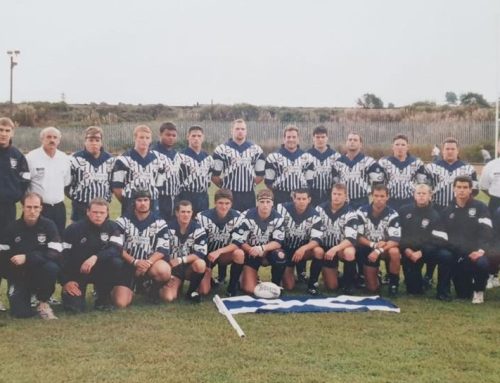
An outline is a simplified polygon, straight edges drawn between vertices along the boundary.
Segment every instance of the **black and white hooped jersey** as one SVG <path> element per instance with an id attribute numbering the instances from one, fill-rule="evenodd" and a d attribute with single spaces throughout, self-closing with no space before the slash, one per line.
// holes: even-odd
<path id="1" fill-rule="evenodd" d="M 410 155 L 409 154 L 403 162 L 393 156 L 383 157 L 377 162 L 383 171 L 384 177 L 383 181 L 389 189 L 389 195 L 392 199 L 401 200 L 413 198 L 416 183 L 425 183 L 427 178 L 424 164 L 420 159 Z"/>
<path id="2" fill-rule="evenodd" d="M 265 171 L 265 182 L 268 187 L 275 190 L 291 192 L 299 188 L 310 188 L 314 171 L 314 163 L 312 155 L 299 148 L 294 152 L 289 151 L 282 145 L 279 151 L 269 154 L 266 160 Z"/>
<path id="3" fill-rule="evenodd" d="M 246 141 L 239 145 L 231 139 L 225 143 L 218 145 L 213 154 L 214 163 L 213 168 L 213 175 L 222 177 L 222 187 L 230 190 L 234 192 L 249 192 L 254 191 L 254 177 L 257 176 L 263 177 L 265 168 L 265 157 L 261 147 L 249 141 Z"/>
<path id="4" fill-rule="evenodd" d="M 322 245 L 324 248 L 329 249 L 339 244 L 344 240 L 348 240 L 354 245 L 356 244 L 358 233 L 358 219 L 356 211 L 352 209 L 350 205 L 346 203 L 346 204 L 336 211 L 332 211 L 330 202 L 325 202 L 316 207 L 316 211 L 317 211 L 323 224 L 322 229 L 323 230 Z"/>
<path id="5" fill-rule="evenodd" d="M 231 243 L 231 236 L 235 228 L 239 223 L 240 212 L 231 208 L 224 218 L 220 218 L 214 208 L 199 212 L 197 218 L 198 223 L 206 230 L 208 241 L 208 253 L 224 247 Z"/>
<path id="6" fill-rule="evenodd" d="M 281 245 L 283 245 L 285 237 L 283 222 L 283 217 L 273 208 L 270 215 L 265 221 L 261 219 L 258 214 L 257 208 L 251 208 L 243 213 L 240 219 L 240 223 L 232 234 L 232 242 L 239 246 L 245 243 L 251 246 L 255 246 L 264 245 L 272 241 L 276 241 Z"/>
<path id="7" fill-rule="evenodd" d="M 337 159 L 340 158 L 340 154 L 328 146 L 325 152 L 321 153 L 314 147 L 308 150 L 308 152 L 312 157 L 314 168 L 311 184 L 311 189 L 319 190 L 330 191 L 334 183 L 338 181 L 338 176 L 337 171 L 334 165 Z"/>
<path id="8" fill-rule="evenodd" d="M 197 153 L 195 151 L 188 147 L 180 155 L 180 190 L 197 193 L 202 193 L 207 192 L 210 186 L 213 164 L 213 158 L 204 151 Z"/>
<path id="9" fill-rule="evenodd" d="M 297 212 L 292 202 L 286 202 L 288 203 L 278 204 L 276 210 L 283 218 L 283 226 L 285 234 L 284 247 L 291 249 L 297 249 L 311 241 L 315 241 L 319 244 L 321 244 L 323 234 L 322 229 L 323 224 L 319 215 L 310 205 L 301 215 Z"/>
<path id="10" fill-rule="evenodd" d="M 151 212 L 147 218 L 140 222 L 134 214 L 126 215 L 118 218 L 116 222 L 120 228 L 121 234 L 123 237 L 123 249 L 136 259 L 140 260 L 147 259 L 155 252 L 159 252 L 163 254 L 166 259 L 170 253 L 169 234 L 167 224 L 163 219 L 158 218 Z"/>
<path id="11" fill-rule="evenodd" d="M 371 191 L 371 185 L 374 183 L 379 183 L 383 181 L 383 172 L 376 161 L 372 157 L 366 156 L 362 153 L 358 153 L 351 161 L 345 154 L 338 158 L 334 165 L 338 175 L 339 183 L 345 184 L 347 188 L 349 200 L 356 200 L 362 198 L 367 198 Z"/>
<path id="12" fill-rule="evenodd" d="M 113 168 L 114 159 L 108 152 L 102 151 L 97 159 L 85 149 L 71 155 L 70 160 L 71 182 L 69 186 L 69 192 L 70 198 L 74 201 L 85 203 L 89 203 L 93 199 L 98 197 L 103 198 L 109 202 L 111 201 L 111 190 L 110 186 L 111 172 Z"/>
<path id="13" fill-rule="evenodd" d="M 196 220 L 192 220 L 187 227 L 186 233 L 182 234 L 178 223 L 175 219 L 169 223 L 169 238 L 171 251 L 169 260 L 180 257 L 187 256 L 191 254 L 195 255 L 202 259 L 205 259 L 207 255 L 207 235 L 205 231 Z"/>
<path id="14" fill-rule="evenodd" d="M 392 241 L 399 242 L 401 238 L 401 232 L 400 219 L 398 213 L 393 209 L 387 206 L 378 217 L 374 217 L 372 205 L 371 204 L 360 207 L 357 211 L 358 217 L 358 234 L 373 242 L 386 241 Z"/>
<path id="15" fill-rule="evenodd" d="M 180 180 L 180 174 L 181 156 L 176 150 L 167 148 L 158 141 L 151 149 L 159 156 L 163 163 L 163 169 L 161 177 L 161 185 L 159 188 L 159 195 L 164 196 L 176 196 L 179 194 L 181 185 Z"/>
<path id="16" fill-rule="evenodd" d="M 122 188 L 124 198 L 131 198 L 132 194 L 135 190 L 147 190 L 151 193 L 152 199 L 157 200 L 159 195 L 158 188 L 162 182 L 162 176 L 164 173 L 164 163 L 156 152 L 149 151 L 146 157 L 142 157 L 135 149 L 131 149 L 116 159 L 113 167 L 111 185 L 112 188 Z"/>
<path id="17" fill-rule="evenodd" d="M 440 207 L 445 207 L 450 205 L 454 198 L 453 187 L 453 182 L 457 176 L 470 176 L 473 182 L 473 189 L 477 189 L 478 185 L 477 180 L 477 174 L 473 166 L 461 160 L 458 160 L 451 164 L 443 160 L 440 160 L 436 162 L 427 164 L 426 167 L 427 174 L 429 178 L 429 182 L 433 189 L 433 200 L 434 204 Z"/>

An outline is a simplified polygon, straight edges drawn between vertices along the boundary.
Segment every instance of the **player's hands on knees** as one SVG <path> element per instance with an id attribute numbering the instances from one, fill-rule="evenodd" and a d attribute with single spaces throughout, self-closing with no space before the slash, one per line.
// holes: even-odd
<path id="1" fill-rule="evenodd" d="M 89 274 L 95 265 L 97 261 L 97 256 L 95 255 L 93 255 L 83 262 L 80 268 L 80 272 L 83 274 Z"/>
<path id="2" fill-rule="evenodd" d="M 296 263 L 301 261 L 304 258 L 305 254 L 305 250 L 301 248 L 297 249 L 292 257 L 292 261 Z"/>
<path id="3" fill-rule="evenodd" d="M 421 250 L 413 252 L 412 258 L 411 258 L 414 263 L 415 263 L 421 259 L 423 255 Z"/>
<path id="4" fill-rule="evenodd" d="M 378 259 L 380 257 L 380 253 L 374 250 L 375 251 L 370 252 L 370 254 L 368 256 L 368 260 L 373 263 L 375 263 Z"/>
<path id="5" fill-rule="evenodd" d="M 215 250 L 217 251 L 210 252 L 207 257 L 210 262 L 215 263 L 216 261 L 220 256 L 221 255 L 219 251 Z"/>
<path id="6" fill-rule="evenodd" d="M 16 266 L 18 266 L 22 265 L 26 263 L 26 254 L 18 254 L 16 255 L 15 255 L 10 258 L 10 262 Z"/>
<path id="7" fill-rule="evenodd" d="M 469 259 L 472 259 L 470 260 L 475 261 L 484 255 L 484 250 L 476 250 L 478 251 L 474 251 L 469 254 Z"/>
<path id="8" fill-rule="evenodd" d="M 337 250 L 336 247 L 332 247 L 332 248 L 328 250 L 325 254 L 324 258 L 329 261 L 333 260 L 337 254 Z"/>
<path id="9" fill-rule="evenodd" d="M 264 253 L 264 251 L 263 246 L 262 246 L 258 245 L 260 246 L 255 246 L 251 247 L 250 252 L 249 250 L 249 255 L 253 257 L 262 257 Z"/>
<path id="10" fill-rule="evenodd" d="M 135 265 L 136 269 L 136 275 L 140 276 L 145 275 L 145 274 L 149 269 L 152 265 L 152 263 L 147 260 L 138 260 Z"/>
<path id="11" fill-rule="evenodd" d="M 70 281 L 63 285 L 63 291 L 67 294 L 71 296 L 81 296 L 82 294 L 81 290 L 79 288 L 79 284 L 75 281 Z"/>
<path id="12" fill-rule="evenodd" d="M 380 241 L 376 243 L 375 248 L 379 248 L 382 249 L 386 246 L 387 242 L 385 241 Z"/>

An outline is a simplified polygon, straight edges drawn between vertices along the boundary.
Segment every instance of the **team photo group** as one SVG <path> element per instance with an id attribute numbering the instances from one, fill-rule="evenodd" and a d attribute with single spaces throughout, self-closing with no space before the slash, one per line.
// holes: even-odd
<path id="1" fill-rule="evenodd" d="M 0 118 L 0 277 L 6 280 L 8 305 L 12 317 L 23 318 L 37 315 L 43 319 L 57 319 L 51 307 L 57 284 L 61 285 L 61 304 L 65 311 L 76 313 L 87 311 L 87 286 L 93 285 L 93 306 L 100 311 L 131 306 L 137 293 L 152 303 L 171 302 L 181 297 L 197 304 L 214 289 L 224 289 L 224 295 L 259 294 L 257 286 L 269 276 L 274 285 L 315 296 L 325 293 L 354 295 L 382 293 L 395 298 L 400 292 L 400 274 L 407 294 L 422 295 L 433 288 L 437 300 L 466 299 L 477 305 L 484 302 L 486 285 L 500 286 L 497 275 L 500 258 L 500 164 L 495 159 L 486 165 L 479 180 L 474 167 L 459 158 L 459 142 L 450 136 L 442 142 L 440 156 L 428 164 L 410 154 L 408 137 L 400 133 L 393 138 L 391 155 L 375 159 L 363 153 L 363 137 L 354 131 L 348 134 L 341 154 L 328 144 L 328 131 L 323 125 L 315 128 L 311 137 L 300 137 L 300 128 L 291 124 L 284 129 L 282 147 L 266 155 L 260 146 L 248 140 L 245 120 L 238 119 L 228 126 L 231 138 L 209 154 L 203 149 L 204 131 L 200 125 L 188 128 L 186 149 L 177 150 L 178 130 L 172 121 L 160 125 L 158 142 L 149 126 L 139 124 L 133 131 L 133 148 L 115 157 L 105 150 L 102 128 L 92 125 L 84 131 L 82 150 L 68 156 L 59 149 L 62 132 L 51 126 L 40 131 L 41 146 L 24 155 L 14 145 L 15 124 L 8 118 Z M 109 217 L 112 195 L 121 203 L 121 214 L 115 221 Z M 488 205 L 474 198 L 481 189 L 490 197 Z M 71 223 L 67 224 L 65 198 L 71 200 Z M 260 268 L 269 266 L 271 272 L 259 275 Z M 304 151 L 299 144 L 299 136 L 308 148 Z M 208 193 L 212 183 L 217 187 L 215 193 Z M 16 202 L 20 202 L 21 216 L 16 211 Z"/>

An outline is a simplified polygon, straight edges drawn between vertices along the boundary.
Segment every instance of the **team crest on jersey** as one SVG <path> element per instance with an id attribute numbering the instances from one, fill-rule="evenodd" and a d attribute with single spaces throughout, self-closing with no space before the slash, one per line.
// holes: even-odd
<path id="1" fill-rule="evenodd" d="M 16 158 L 10 158 L 10 164 L 12 169 L 16 169 L 17 167 L 18 162 Z"/>
<path id="2" fill-rule="evenodd" d="M 16 236 L 18 237 L 15 237 L 14 241 L 16 242 L 14 243 L 19 243 L 21 241 L 21 237 L 20 236 Z"/>
<path id="3" fill-rule="evenodd" d="M 470 208 L 468 211 L 468 213 L 470 217 L 474 217 L 476 214 L 476 208 Z"/>
<path id="4" fill-rule="evenodd" d="M 422 227 L 422 228 L 426 228 L 429 225 L 430 221 L 429 219 L 423 219 L 421 223 Z"/>
<path id="5" fill-rule="evenodd" d="M 453 213 L 452 212 L 449 216 L 450 219 L 454 219 L 455 214 Z"/>
<path id="6" fill-rule="evenodd" d="M 87 242 L 87 238 L 85 237 L 83 237 L 80 241 L 81 244 L 83 244 Z"/>
<path id="7" fill-rule="evenodd" d="M 45 243 L 47 238 L 46 239 L 46 234 L 44 233 L 40 233 L 37 235 L 37 239 L 39 243 Z"/>
<path id="8" fill-rule="evenodd" d="M 109 234 L 104 232 L 100 234 L 100 237 L 103 242 L 107 242 L 109 239 Z"/>

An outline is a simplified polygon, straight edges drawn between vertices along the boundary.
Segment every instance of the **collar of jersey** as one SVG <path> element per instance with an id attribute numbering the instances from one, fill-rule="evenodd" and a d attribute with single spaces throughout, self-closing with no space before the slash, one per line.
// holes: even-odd
<path id="1" fill-rule="evenodd" d="M 327 145 L 327 148 L 323 153 L 318 151 L 317 149 L 313 147 L 308 150 L 309 153 L 320 160 L 323 161 L 332 155 L 336 154 L 335 150 L 331 149 L 330 145 Z"/>
<path id="2" fill-rule="evenodd" d="M 154 150 L 168 157 L 169 159 L 174 160 L 175 157 L 177 153 L 178 152 L 174 149 L 168 149 L 159 141 L 158 140 L 152 148 Z"/>
<path id="3" fill-rule="evenodd" d="M 288 212 L 291 215 L 295 222 L 300 223 L 302 222 L 311 216 L 314 215 L 314 211 L 309 205 L 306 209 L 303 214 L 299 214 L 295 208 L 293 202 L 287 202 L 283 204 L 283 206 Z"/>
<path id="4" fill-rule="evenodd" d="M 248 149 L 252 144 L 250 141 L 246 140 L 240 145 L 238 145 L 232 138 L 228 140 L 226 144 L 230 147 L 241 153 Z"/>
<path id="5" fill-rule="evenodd" d="M 438 161 L 435 164 L 442 167 L 451 172 L 460 167 L 464 165 L 466 165 L 463 161 L 459 159 L 453 163 L 451 164 L 442 159 Z"/>
<path id="6" fill-rule="evenodd" d="M 96 158 L 89 152 L 85 149 L 75 154 L 75 156 L 79 156 L 83 158 L 93 166 L 96 167 L 100 166 L 100 165 L 106 161 L 111 157 L 109 153 L 105 152 L 101 147 L 100 155 Z"/>
<path id="7" fill-rule="evenodd" d="M 297 150 L 295 152 L 291 152 L 287 149 L 285 148 L 283 144 L 282 144 L 280 149 L 279 152 L 280 154 L 289 159 L 293 161 L 300 157 L 304 152 L 300 147 L 301 146 L 297 146 Z"/>
<path id="8" fill-rule="evenodd" d="M 187 147 L 182 153 L 194 159 L 199 162 L 201 162 L 206 158 L 208 157 L 208 154 L 202 150 L 200 153 L 196 153 L 194 150 L 189 147 Z"/>
<path id="9" fill-rule="evenodd" d="M 387 160 L 391 162 L 393 164 L 398 168 L 400 169 L 404 169 L 406 167 L 411 163 L 415 161 L 416 159 L 414 156 L 408 155 L 404 161 L 401 161 L 394 156 L 391 156 L 387 157 Z"/>
<path id="10" fill-rule="evenodd" d="M 338 161 L 340 161 L 350 166 L 351 167 L 362 160 L 365 156 L 364 153 L 360 152 L 351 160 L 348 158 L 346 154 L 344 154 L 340 157 Z"/>

